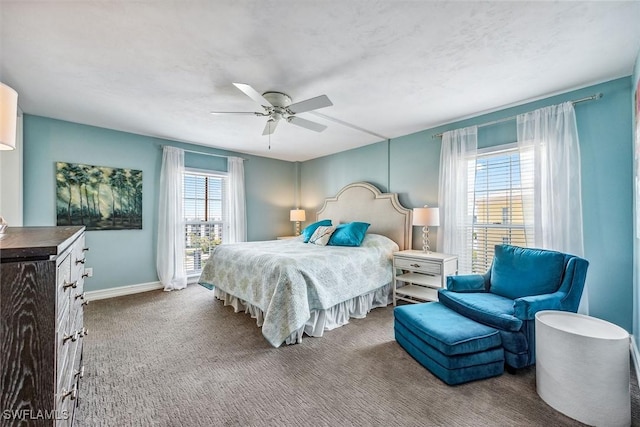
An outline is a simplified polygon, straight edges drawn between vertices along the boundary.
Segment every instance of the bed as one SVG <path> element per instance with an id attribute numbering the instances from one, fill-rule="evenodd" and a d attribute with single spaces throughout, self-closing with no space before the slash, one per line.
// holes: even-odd
<path id="1" fill-rule="evenodd" d="M 262 328 L 263 337 L 274 347 L 301 342 L 304 335 L 319 337 L 326 331 L 347 324 L 350 318 L 363 318 L 374 308 L 386 306 L 391 302 L 392 286 L 392 252 L 411 248 L 411 210 L 401 206 L 396 193 L 382 193 L 370 183 L 360 182 L 345 186 L 335 197 L 327 199 L 316 215 L 317 221 L 328 219 L 335 225 L 357 221 L 371 224 L 360 247 L 320 246 L 303 242 L 302 238 L 217 245 L 199 277 L 199 283 L 213 287 L 215 297 L 232 306 L 236 312 L 249 313 Z"/>

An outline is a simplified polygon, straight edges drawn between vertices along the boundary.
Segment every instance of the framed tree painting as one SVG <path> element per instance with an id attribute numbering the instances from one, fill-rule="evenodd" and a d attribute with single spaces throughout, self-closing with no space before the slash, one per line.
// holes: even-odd
<path id="1" fill-rule="evenodd" d="M 142 171 L 138 170 L 107 167 L 61 162 L 56 162 L 56 205 L 57 225 L 61 226 L 70 225 L 84 225 L 87 230 L 109 230 L 142 229 Z"/>

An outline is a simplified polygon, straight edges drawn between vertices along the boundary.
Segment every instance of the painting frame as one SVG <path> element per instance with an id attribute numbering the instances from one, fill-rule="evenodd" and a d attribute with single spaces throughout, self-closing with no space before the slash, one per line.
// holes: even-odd
<path id="1" fill-rule="evenodd" d="M 56 209 L 56 222 L 57 226 L 84 225 L 88 231 L 105 230 L 141 230 L 143 226 L 143 174 L 141 170 L 105 166 L 99 166 L 68 162 L 55 162 Z"/>

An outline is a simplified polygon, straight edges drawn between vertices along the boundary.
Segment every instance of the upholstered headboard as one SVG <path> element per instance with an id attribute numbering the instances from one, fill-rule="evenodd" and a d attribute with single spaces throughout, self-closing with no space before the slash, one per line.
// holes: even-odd
<path id="1" fill-rule="evenodd" d="M 371 223 L 367 233 L 373 233 L 383 235 L 391 239 L 397 243 L 401 250 L 412 249 L 412 210 L 405 208 L 399 203 L 397 193 L 381 193 L 374 185 L 364 182 L 358 182 L 346 186 L 339 191 L 335 197 L 326 199 L 322 207 L 317 213 L 317 220 L 331 219 L 334 225 L 348 222 L 357 221 Z"/>

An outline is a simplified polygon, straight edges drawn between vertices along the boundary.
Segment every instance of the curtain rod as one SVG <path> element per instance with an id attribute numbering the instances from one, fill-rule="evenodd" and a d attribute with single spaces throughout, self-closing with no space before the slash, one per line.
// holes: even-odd
<path id="1" fill-rule="evenodd" d="M 602 93 L 596 93 L 596 94 L 586 97 L 571 101 L 572 104 L 574 105 L 578 103 L 601 99 L 600 98 L 604 97 Z M 496 120 L 478 125 L 476 126 L 479 128 L 489 126 L 516 119 L 517 115 L 512 116 Z M 432 136 L 432 138 L 442 137 L 444 133 L 440 133 Z"/>
<path id="2" fill-rule="evenodd" d="M 185 152 L 204 155 L 209 156 L 227 158 L 232 157 L 236 157 L 240 158 L 244 161 L 249 161 L 249 159 L 238 156 L 231 156 L 212 153 L 203 152 L 199 151 L 185 149 L 181 149 Z M 159 148 L 163 149 L 165 145 L 160 145 Z M 180 147 L 175 147 L 170 145 L 166 145 L 170 147 L 178 148 Z"/>

